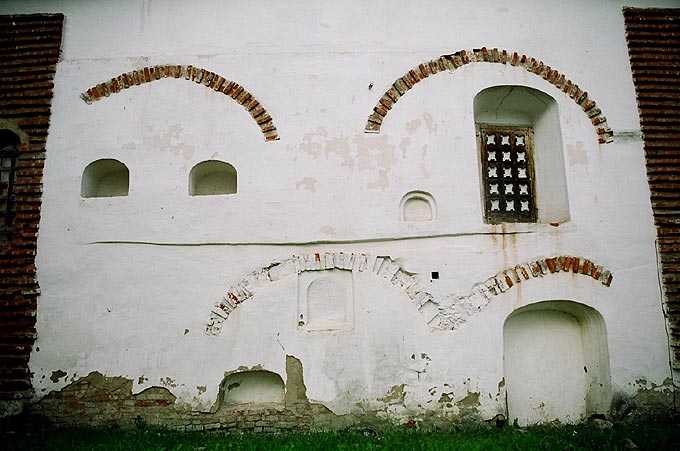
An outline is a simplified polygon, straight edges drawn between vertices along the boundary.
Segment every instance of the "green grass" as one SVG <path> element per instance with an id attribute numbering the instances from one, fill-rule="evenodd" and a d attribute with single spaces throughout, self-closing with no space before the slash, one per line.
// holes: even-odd
<path id="1" fill-rule="evenodd" d="M 87 429 L 77 428 L 57 429 L 43 428 L 0 431 L 0 449 L 23 450 L 172 450 L 199 451 L 224 450 L 443 450 L 579 450 L 587 449 L 600 450 L 627 449 L 625 440 L 629 440 L 642 450 L 680 450 L 680 425 L 676 423 L 648 423 L 633 425 L 615 425 L 612 429 L 602 430 L 586 426 L 517 428 L 509 426 L 502 429 L 474 427 L 459 428 L 448 432 L 427 432 L 411 430 L 394 430 L 378 434 L 357 431 L 296 433 L 275 435 L 229 434 L 222 432 L 201 433 L 197 432 L 185 433 L 150 428 L 127 431 L 115 429 Z"/>

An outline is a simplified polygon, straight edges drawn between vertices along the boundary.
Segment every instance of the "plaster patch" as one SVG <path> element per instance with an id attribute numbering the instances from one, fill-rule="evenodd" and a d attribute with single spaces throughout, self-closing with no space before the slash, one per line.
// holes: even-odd
<path id="1" fill-rule="evenodd" d="M 405 400 L 406 395 L 405 388 L 405 384 L 398 385 L 392 386 L 384 396 L 376 400 L 388 404 L 403 404 Z"/>
<path id="2" fill-rule="evenodd" d="M 326 142 L 326 146 L 324 152 L 327 159 L 330 154 L 335 154 L 340 156 L 342 160 L 341 166 L 346 167 L 352 170 L 354 169 L 354 160 L 351 155 L 351 148 L 347 138 L 334 138 Z"/>
<path id="3" fill-rule="evenodd" d="M 367 136 L 363 134 L 357 134 L 353 141 L 357 146 L 358 171 L 369 170 L 381 168 L 388 172 L 397 162 L 395 155 L 395 146 L 389 143 L 387 136 Z"/>
<path id="4" fill-rule="evenodd" d="M 57 371 L 53 371 L 50 377 L 50 380 L 54 383 L 58 383 L 60 378 L 66 378 L 67 374 L 67 373 L 61 370 L 55 370 Z"/>
<path id="5" fill-rule="evenodd" d="M 314 192 L 316 191 L 316 187 L 317 179 L 313 177 L 307 177 L 295 182 L 296 189 L 298 190 L 301 188 L 305 190 L 310 192 Z"/>
<path id="6" fill-rule="evenodd" d="M 480 396 L 480 392 L 469 392 L 466 396 L 455 403 L 459 409 L 461 415 L 470 414 L 476 414 L 480 405 L 480 401 L 479 400 Z"/>
<path id="7" fill-rule="evenodd" d="M 421 163 L 420 168 L 422 174 L 425 179 L 429 178 L 431 174 L 427 168 L 427 167 L 425 163 Z"/>
<path id="8" fill-rule="evenodd" d="M 410 121 L 405 124 L 405 127 L 408 133 L 412 135 L 417 131 L 421 124 L 421 123 L 420 119 L 415 119 L 411 121 Z"/>
<path id="9" fill-rule="evenodd" d="M 406 159 L 408 152 L 408 148 L 411 143 L 411 139 L 408 137 L 406 137 L 401 140 L 399 147 L 402 153 L 402 158 Z"/>
<path id="10" fill-rule="evenodd" d="M 171 152 L 176 155 L 182 154 L 185 159 L 190 159 L 194 152 L 195 147 L 183 142 L 177 142 L 183 131 L 181 124 L 177 124 L 170 126 L 166 132 L 161 134 L 145 136 L 142 139 L 142 144 L 148 148 L 162 151 Z"/>
<path id="11" fill-rule="evenodd" d="M 327 235 L 331 237 L 335 237 L 336 235 L 337 234 L 335 229 L 331 226 L 330 225 L 326 225 L 326 226 L 321 227 L 319 231 L 321 233 Z"/>
<path id="12" fill-rule="evenodd" d="M 387 176 L 387 171 L 381 170 L 377 179 L 373 182 L 368 183 L 367 187 L 370 189 L 380 189 L 385 191 L 390 184 L 389 179 Z"/>
<path id="13" fill-rule="evenodd" d="M 574 166 L 579 165 L 588 166 L 588 159 L 587 154 L 583 148 L 583 143 L 580 141 L 578 141 L 574 144 L 567 144 L 568 159 L 569 165 L 573 167 Z"/>
<path id="14" fill-rule="evenodd" d="M 177 387 L 177 385 L 173 379 L 169 377 L 161 377 L 160 380 L 161 384 L 165 386 L 174 387 L 172 388 Z"/>
<path id="15" fill-rule="evenodd" d="M 431 114 L 427 112 L 423 113 L 423 118 L 429 133 L 432 134 L 437 134 L 437 124 L 435 123 Z"/>
<path id="16" fill-rule="evenodd" d="M 303 142 L 299 146 L 301 150 L 314 158 L 321 157 L 323 145 L 319 142 L 321 138 L 327 137 L 328 133 L 327 129 L 324 127 L 318 127 L 317 129 L 308 133 L 304 134 L 303 138 Z"/>

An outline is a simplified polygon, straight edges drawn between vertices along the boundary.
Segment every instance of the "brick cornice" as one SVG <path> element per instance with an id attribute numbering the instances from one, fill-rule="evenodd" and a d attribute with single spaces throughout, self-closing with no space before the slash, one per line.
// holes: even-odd
<path id="1" fill-rule="evenodd" d="M 192 65 L 160 65 L 156 66 L 149 66 L 118 75 L 110 80 L 98 84 L 81 93 L 81 98 L 89 104 L 133 86 L 144 84 L 166 78 L 181 79 L 197 83 L 233 99 L 246 109 L 261 130 L 266 141 L 279 140 L 279 135 L 272 118 L 265 108 L 253 95 L 237 82 L 230 81 L 215 73 Z"/>
<path id="2" fill-rule="evenodd" d="M 470 51 L 462 50 L 451 54 L 443 55 L 436 59 L 419 64 L 397 79 L 381 97 L 376 104 L 372 113 L 368 118 L 364 131 L 368 133 L 379 133 L 383 122 L 389 112 L 401 97 L 421 81 L 436 74 L 446 72 L 450 73 L 463 66 L 472 63 L 498 63 L 521 68 L 542 78 L 549 82 L 575 102 L 589 118 L 596 131 L 599 143 L 606 143 L 612 141 L 613 133 L 606 122 L 606 118 L 596 104 L 584 90 L 565 76 L 543 62 L 530 57 L 506 50 L 491 49 L 483 48 Z"/>

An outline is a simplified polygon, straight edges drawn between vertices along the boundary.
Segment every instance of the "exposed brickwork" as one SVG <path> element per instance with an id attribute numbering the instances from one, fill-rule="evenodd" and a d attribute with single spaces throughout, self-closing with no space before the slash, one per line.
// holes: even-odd
<path id="1" fill-rule="evenodd" d="M 200 84 L 216 92 L 229 96 L 245 108 L 260 128 L 266 141 L 278 140 L 279 136 L 271 116 L 258 100 L 242 86 L 208 70 L 190 65 L 160 65 L 146 67 L 122 74 L 107 81 L 97 84 L 81 94 L 81 98 L 88 104 L 131 87 L 167 78 L 183 79 Z"/>
<path id="2" fill-rule="evenodd" d="M 606 119 L 594 101 L 588 97 L 588 93 L 556 70 L 542 62 L 530 57 L 505 50 L 483 48 L 471 51 L 461 50 L 453 54 L 443 55 L 437 59 L 420 64 L 396 80 L 377 102 L 373 112 L 368 118 L 365 128 L 365 133 L 379 133 L 383 122 L 388 113 L 400 98 L 422 80 L 442 72 L 452 72 L 462 66 L 472 63 L 495 63 L 509 65 L 522 68 L 548 81 L 579 105 L 596 129 L 600 143 L 611 142 L 613 135 L 612 130 L 608 127 Z"/>
<path id="3" fill-rule="evenodd" d="M 672 364 L 675 369 L 680 369 L 680 156 L 679 148 L 680 142 L 680 9 L 648 9 L 624 8 L 624 13 L 629 53 L 640 116 L 654 218 L 657 230 L 661 277 L 663 284 L 672 353 Z"/>
<path id="4" fill-rule="evenodd" d="M 614 279 L 611 271 L 583 257 L 558 256 L 531 261 L 504 270 L 473 286 L 470 294 L 463 296 L 450 295 L 442 299 L 436 299 L 428 292 L 422 288 L 422 284 L 416 275 L 407 271 L 393 259 L 387 256 L 374 256 L 364 253 L 337 253 L 314 253 L 295 256 L 255 271 L 231 286 L 226 295 L 212 310 L 206 328 L 207 335 L 219 335 L 224 322 L 232 311 L 255 294 L 260 288 L 289 276 L 298 274 L 304 271 L 316 271 L 332 269 L 341 269 L 359 272 L 368 271 L 387 280 L 404 291 L 420 312 L 424 314 L 428 325 L 434 330 L 451 330 L 466 322 L 468 317 L 477 312 L 495 296 L 505 292 L 522 281 L 562 272 L 569 272 L 590 277 L 609 287 Z"/>
<path id="5" fill-rule="evenodd" d="M 197 412 L 180 408 L 175 404 L 176 398 L 166 387 L 151 387 L 137 394 L 132 394 L 133 383 L 131 379 L 119 377 L 105 377 L 96 371 L 57 392 L 52 392 L 27 410 L 27 416 L 39 416 L 58 426 L 117 426 L 125 428 L 131 428 L 141 424 L 156 425 L 183 431 L 213 430 L 220 429 L 238 432 L 279 432 L 293 430 L 309 430 L 314 426 L 314 412 L 323 413 L 323 409 L 311 404 L 304 399 L 282 404 L 251 404 L 217 408 L 214 413 Z"/>
<path id="6" fill-rule="evenodd" d="M 24 15 L 0 16 L 0 128 L 14 128 L 22 140 L 16 165 L 15 204 L 16 213 L 9 243 L 0 247 L 0 402 L 24 401 L 32 396 L 28 360 L 36 335 L 35 320 L 39 287 L 36 279 L 35 256 L 41 205 L 42 179 L 53 86 L 53 79 L 60 53 L 63 14 L 49 15 Z"/>
<path id="7" fill-rule="evenodd" d="M 613 275 L 611 271 L 586 258 L 573 256 L 554 256 L 556 257 L 543 258 L 523 263 L 501 271 L 481 282 L 474 284 L 469 294 L 462 296 L 451 295 L 435 302 L 438 307 L 437 323 L 431 325 L 434 329 L 445 330 L 453 330 L 465 323 L 468 318 L 480 311 L 488 304 L 493 297 L 506 292 L 523 282 L 535 278 L 540 278 L 557 273 L 564 272 L 587 276 L 609 288 L 613 281 Z"/>

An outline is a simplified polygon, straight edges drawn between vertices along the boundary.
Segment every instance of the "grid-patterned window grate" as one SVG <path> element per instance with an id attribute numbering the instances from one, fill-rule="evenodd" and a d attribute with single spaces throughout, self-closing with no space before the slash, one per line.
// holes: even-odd
<path id="1" fill-rule="evenodd" d="M 529 222 L 536 222 L 536 210 L 534 192 L 534 179 L 532 155 L 532 129 L 524 127 L 503 127 L 487 125 L 480 126 L 482 173 L 484 187 L 485 209 L 485 218 L 488 223 Z"/>
<path id="2" fill-rule="evenodd" d="M 16 160 L 18 153 L 18 144 L 12 144 L 0 143 L 0 239 L 0 243 L 8 242 L 11 235 L 14 216 L 15 212 L 14 207 L 14 190 L 15 176 Z"/>

